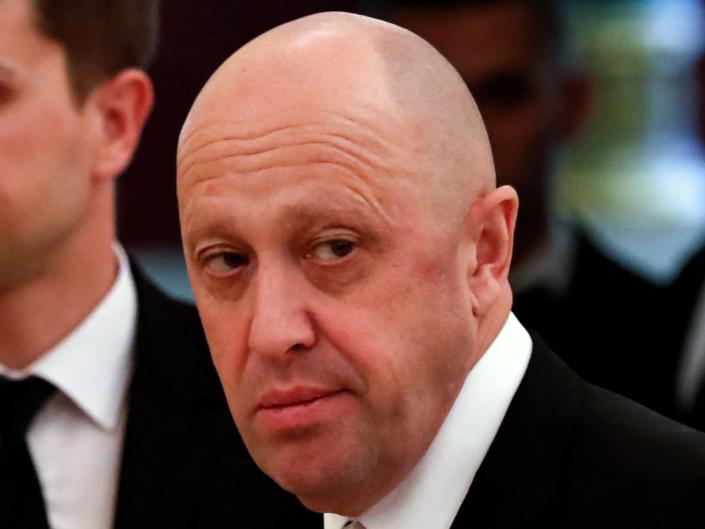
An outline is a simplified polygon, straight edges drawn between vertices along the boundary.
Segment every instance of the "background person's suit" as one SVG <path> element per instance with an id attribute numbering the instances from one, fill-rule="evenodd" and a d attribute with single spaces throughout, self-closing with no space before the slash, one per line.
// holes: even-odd
<path id="1" fill-rule="evenodd" d="M 628 397 L 668 416 L 674 416 L 673 393 L 676 358 L 671 333 L 664 333 L 664 308 L 667 304 L 666 289 L 649 282 L 607 257 L 586 232 L 577 230 L 574 239 L 575 249 L 568 281 L 560 294 L 539 285 L 531 289 L 515 293 L 513 311 L 526 327 L 537 331 L 555 353 L 582 377 L 592 383 Z"/>
<path id="2" fill-rule="evenodd" d="M 699 320 L 698 311 L 702 309 L 700 305 L 705 294 L 705 246 L 691 257 L 670 287 L 670 298 L 664 314 L 666 321 L 665 330 L 661 331 L 668 337 L 668 346 L 665 350 L 665 354 L 673 358 L 673 394 L 676 395 L 679 374 L 677 370 L 684 359 L 691 335 L 704 325 L 705 321 Z M 696 392 L 693 408 L 687 411 L 679 408 L 676 418 L 700 430 L 705 430 L 705 375 L 701 373 L 699 388 Z M 702 349 L 696 351 L 702 354 Z"/>

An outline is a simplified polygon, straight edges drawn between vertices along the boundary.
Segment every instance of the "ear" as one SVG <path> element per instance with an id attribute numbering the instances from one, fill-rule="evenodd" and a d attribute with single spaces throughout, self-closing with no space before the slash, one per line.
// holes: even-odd
<path id="1" fill-rule="evenodd" d="M 487 311 L 508 288 L 508 275 L 512 256 L 514 232 L 518 209 L 518 197 L 516 192 L 511 186 L 502 186 L 483 196 L 472 205 L 468 220 L 474 240 L 474 260 L 468 268 L 469 287 L 476 301 L 473 310 L 476 316 L 481 316 Z"/>
<path id="2" fill-rule="evenodd" d="M 131 160 L 139 142 L 144 125 L 153 105 L 153 89 L 151 81 L 143 71 L 136 69 L 126 69 L 101 85 L 91 94 L 89 103 L 94 107 L 97 123 L 95 128 L 98 142 L 93 172 L 94 177 L 98 179 L 113 179 L 125 169 Z"/>
<path id="3" fill-rule="evenodd" d="M 566 76 L 562 81 L 560 88 L 560 117 L 559 130 L 561 139 L 565 140 L 569 140 L 573 138 L 583 130 L 591 112 L 592 102 L 592 80 L 588 75 L 582 72 L 573 72 Z"/>

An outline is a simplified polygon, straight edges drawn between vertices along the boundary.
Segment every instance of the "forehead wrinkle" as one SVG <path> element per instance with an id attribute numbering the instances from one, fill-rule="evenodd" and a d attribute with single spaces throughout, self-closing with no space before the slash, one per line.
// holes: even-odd
<path id="1" fill-rule="evenodd" d="M 184 137 L 177 168 L 182 189 L 189 189 L 191 184 L 224 176 L 244 175 L 271 169 L 293 168 L 308 164 L 319 165 L 329 164 L 346 170 L 361 180 L 368 180 L 373 173 L 378 179 L 386 179 L 393 175 L 402 174 L 394 156 L 399 150 L 400 142 L 365 126 L 363 121 L 325 112 L 327 120 L 322 123 L 316 122 L 290 126 L 263 127 L 258 121 L 261 132 L 255 135 L 247 123 L 216 123 L 205 126 Z"/>
<path id="2" fill-rule="evenodd" d="M 185 203 L 187 198 L 191 200 L 195 197 L 220 197 L 224 194 L 234 196 L 241 194 L 252 182 L 256 186 L 245 193 L 253 193 L 258 200 L 268 200 L 281 188 L 288 196 L 292 193 L 287 184 L 277 187 L 278 176 L 287 171 L 299 167 L 308 167 L 308 170 L 301 171 L 303 190 L 308 184 L 325 193 L 331 188 L 348 190 L 355 201 L 365 205 L 379 216 L 389 220 L 389 216 L 376 196 L 375 189 L 387 195 L 395 189 L 399 189 L 399 183 L 391 178 L 397 174 L 380 168 L 372 178 L 366 171 L 357 171 L 358 167 L 348 165 L 339 161 L 334 162 L 329 159 L 321 160 L 312 160 L 296 163 L 280 164 L 274 167 L 256 168 L 246 171 L 231 171 L 226 167 L 216 171 L 204 171 L 204 176 L 200 178 L 184 178 L 180 190 L 180 199 Z M 270 185 L 258 186 L 257 179 L 269 179 Z M 321 195 L 307 190 L 307 194 L 318 199 Z M 243 187 L 231 188 L 231 183 L 237 185 L 242 184 Z M 306 176 L 313 176 L 313 180 L 305 181 Z M 222 183 L 225 187 L 219 186 L 217 182 Z M 296 188 L 302 189 L 295 183 Z"/>
<path id="3" fill-rule="evenodd" d="M 378 203 L 354 192 L 352 197 L 336 201 L 329 204 L 320 201 L 312 202 L 295 202 L 283 205 L 279 212 L 282 218 L 294 218 L 297 224 L 305 227 L 325 222 L 329 219 L 335 219 L 344 215 L 352 215 L 358 221 L 373 218 L 377 218 L 388 225 L 392 222 L 389 216 L 380 208 Z M 340 222 L 333 222 L 334 226 Z"/>
<path id="4" fill-rule="evenodd" d="M 216 151 L 215 158 L 217 158 L 220 150 L 231 152 L 230 156 L 251 156 L 298 145 L 330 144 L 342 151 L 361 160 L 369 165 L 374 165 L 374 161 L 380 162 L 388 153 L 389 149 L 378 144 L 369 146 L 368 137 L 361 141 L 349 134 L 338 132 L 312 130 L 322 127 L 318 125 L 301 125 L 289 127 L 283 127 L 265 135 L 257 137 L 253 136 L 248 137 L 232 135 L 225 135 L 217 139 L 206 139 L 195 147 L 192 151 L 181 157 L 180 167 L 188 169 L 189 165 L 189 159 L 204 151 Z M 278 137 L 292 134 L 304 137 L 310 137 L 310 140 L 303 140 L 298 143 L 283 141 Z M 378 154 L 374 150 L 385 150 Z"/>
<path id="5" fill-rule="evenodd" d="M 384 209 L 380 202 L 368 188 L 369 184 L 369 180 L 366 175 L 361 175 L 347 167 L 329 162 L 324 161 L 322 162 L 292 164 L 288 166 L 280 166 L 281 168 L 314 165 L 326 167 L 330 167 L 337 171 L 338 175 L 344 174 L 348 177 L 344 184 L 335 184 L 350 191 L 355 202 L 365 205 L 379 216 L 391 222 L 389 215 Z M 194 183 L 187 190 L 193 190 L 198 187 L 206 190 L 200 195 L 205 198 L 210 196 L 215 197 L 220 196 L 220 192 L 216 190 L 209 191 L 208 181 L 217 177 L 206 179 Z M 268 169 L 260 169 L 249 173 L 226 176 L 225 179 L 259 178 L 263 178 L 262 173 Z M 262 189 L 260 194 L 272 194 L 272 188 L 267 186 Z M 315 199 L 319 200 L 321 195 L 316 195 Z"/>
<path id="6" fill-rule="evenodd" d="M 259 178 L 267 178 L 263 173 L 270 171 L 301 168 L 308 166 L 325 166 L 354 175 L 358 180 L 368 180 L 369 167 L 356 158 L 330 145 L 317 142 L 309 142 L 293 146 L 285 146 L 258 154 L 226 156 L 202 160 L 196 160 L 185 169 L 183 173 L 184 179 L 190 181 L 192 185 L 184 188 L 189 189 L 194 184 L 225 178 L 240 178 L 244 176 L 259 174 Z M 376 168 L 380 173 L 384 168 Z"/>
<path id="7" fill-rule="evenodd" d="M 191 123 L 192 115 L 188 117 L 179 142 L 179 150 L 185 150 L 189 143 L 201 135 L 208 136 L 212 130 L 219 131 L 227 130 L 231 136 L 244 139 L 248 139 L 269 134 L 290 127 L 299 120 L 299 125 L 317 125 L 344 124 L 356 127 L 360 133 L 368 132 L 371 139 L 376 139 L 381 145 L 398 140 L 393 133 L 399 124 L 389 127 L 389 131 L 383 130 L 379 125 L 378 120 L 380 109 L 358 101 L 356 112 L 350 108 L 344 109 L 348 114 L 323 108 L 315 108 L 282 109 L 268 115 L 259 116 L 255 119 L 245 119 L 241 117 L 229 117 L 225 119 L 221 118 L 222 114 L 209 122 L 200 123 L 196 126 Z M 366 119 L 364 113 L 369 113 L 373 119 Z M 384 116 L 388 122 L 393 116 Z"/>
<path id="8" fill-rule="evenodd" d="M 195 128 L 184 135 L 179 144 L 178 170 L 180 174 L 189 168 L 188 160 L 201 151 L 215 145 L 221 146 L 225 149 L 231 147 L 235 154 L 243 155 L 260 154 L 267 150 L 269 144 L 279 141 L 282 145 L 288 141 L 287 136 L 297 134 L 303 136 L 309 135 L 313 143 L 317 140 L 324 144 L 328 139 L 342 150 L 371 166 L 381 165 L 381 161 L 387 158 L 398 149 L 402 142 L 392 134 L 380 130 L 367 120 L 360 117 L 345 116 L 334 112 L 317 110 L 306 113 L 307 120 L 301 123 L 296 123 L 301 114 L 294 111 L 283 112 L 251 122 L 217 121 Z M 296 124 L 281 124 L 282 121 Z"/>
<path id="9" fill-rule="evenodd" d="M 356 173 L 361 177 L 365 173 L 384 170 L 385 158 L 357 145 L 355 141 L 345 136 L 336 134 L 318 134 L 316 139 L 304 139 L 300 142 L 283 144 L 276 142 L 272 145 L 260 145 L 261 142 L 244 142 L 228 138 L 204 145 L 201 149 L 184 158 L 179 168 L 180 173 L 186 177 L 196 169 L 196 180 L 199 173 L 210 174 L 218 174 L 223 170 L 227 173 L 247 173 L 274 167 L 293 167 L 310 163 L 323 163 L 328 162 L 341 165 Z M 298 158 L 302 160 L 293 161 Z"/>

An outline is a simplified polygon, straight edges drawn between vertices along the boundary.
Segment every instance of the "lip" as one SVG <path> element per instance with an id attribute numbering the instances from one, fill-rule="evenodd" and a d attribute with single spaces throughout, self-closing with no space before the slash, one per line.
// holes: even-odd
<path id="1" fill-rule="evenodd" d="M 261 409 L 268 410 L 277 409 L 308 404 L 339 392 L 340 390 L 318 387 L 309 387 L 299 386 L 294 388 L 284 389 L 278 389 L 267 391 L 261 398 L 256 409 Z"/>
<path id="2" fill-rule="evenodd" d="M 259 402 L 255 413 L 256 419 L 260 426 L 266 430 L 283 433 L 288 432 L 300 431 L 339 416 L 342 411 L 341 407 L 345 405 L 348 392 L 342 389 L 307 386 L 299 386 L 290 388 L 270 390 L 264 393 Z"/>

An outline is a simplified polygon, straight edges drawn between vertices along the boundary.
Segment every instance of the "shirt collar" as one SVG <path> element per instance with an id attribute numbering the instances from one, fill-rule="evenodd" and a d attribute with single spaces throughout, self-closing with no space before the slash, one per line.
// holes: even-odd
<path id="1" fill-rule="evenodd" d="M 135 285 L 124 250 L 116 242 L 114 249 L 118 263 L 117 277 L 108 293 L 88 316 L 65 338 L 25 370 L 17 373 L 1 367 L 0 371 L 12 377 L 36 375 L 52 383 L 103 429 L 112 430 L 117 426 L 121 409 L 126 396 L 132 365 L 132 348 L 135 334 L 137 315 L 137 297 Z"/>
<path id="2" fill-rule="evenodd" d="M 494 438 L 526 370 L 532 350 L 531 337 L 511 313 L 505 324 L 494 341 L 468 375 L 441 428 L 424 455 L 407 477 L 388 495 L 358 518 L 367 529 L 390 529 L 402 527 L 406 529 L 449 529 Z M 341 529 L 349 518 L 326 512 L 324 519 L 324 529 Z"/>

